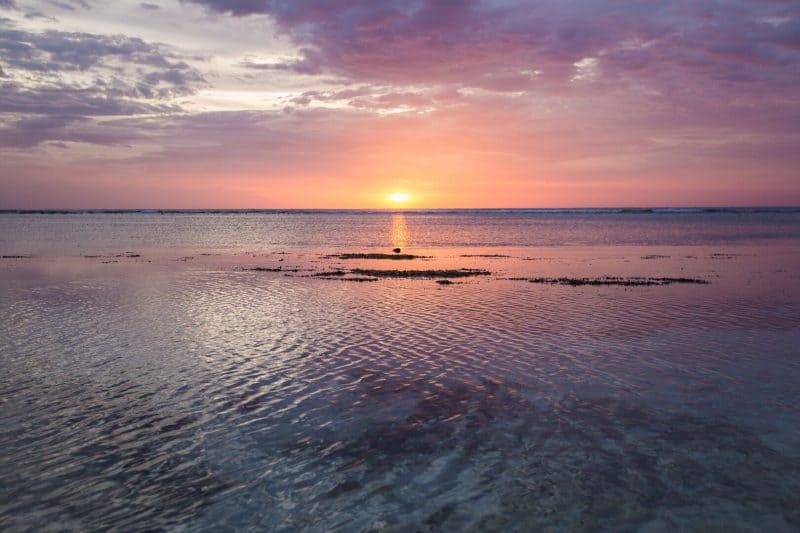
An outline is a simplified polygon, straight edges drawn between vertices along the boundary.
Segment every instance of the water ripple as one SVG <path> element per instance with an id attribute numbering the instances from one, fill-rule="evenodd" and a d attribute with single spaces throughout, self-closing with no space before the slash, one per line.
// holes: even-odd
<path id="1" fill-rule="evenodd" d="M 540 287 L 511 281 L 440 288 L 411 280 L 355 284 L 227 271 L 163 271 L 147 278 L 107 276 L 7 287 L 0 300 L 0 413 L 3 431 L 0 437 L 0 525 L 4 530 L 43 529 L 59 523 L 64 529 L 159 529 L 175 526 L 203 530 L 234 528 L 374 530 L 384 528 L 446 530 L 596 529 L 761 527 L 778 531 L 800 527 L 795 500 L 800 481 L 797 388 L 800 376 L 800 304 L 796 293 L 766 300 L 724 285 L 721 290 Z"/>

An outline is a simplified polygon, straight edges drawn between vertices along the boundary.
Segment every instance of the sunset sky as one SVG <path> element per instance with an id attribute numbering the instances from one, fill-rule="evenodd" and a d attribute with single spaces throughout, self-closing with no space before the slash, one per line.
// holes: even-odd
<path id="1" fill-rule="evenodd" d="M 407 207 L 514 207 L 800 205 L 800 2 L 788 0 L 569 1 L 186 0 L 180 1 L 0 0 L 0 208 L 184 208 L 389 207 L 390 195 Z"/>

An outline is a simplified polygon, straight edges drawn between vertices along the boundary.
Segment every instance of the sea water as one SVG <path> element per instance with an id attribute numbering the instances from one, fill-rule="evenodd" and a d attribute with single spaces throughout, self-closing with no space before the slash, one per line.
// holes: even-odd
<path id="1" fill-rule="evenodd" d="M 689 210 L 578 210 L 138 212 L 0 213 L 0 530 L 210 530 L 231 529 L 378 531 L 751 530 L 796 531 L 800 520 L 800 211 L 787 209 Z M 638 280 L 665 277 L 708 282 L 647 286 L 542 284 L 531 279 Z M 447 279 L 392 277 L 395 270 L 453 271 L 476 269 L 490 274 Z M 341 253 L 391 253 L 394 246 L 419 259 L 341 259 Z M 372 281 L 347 281 L 358 267 L 390 274 Z"/>

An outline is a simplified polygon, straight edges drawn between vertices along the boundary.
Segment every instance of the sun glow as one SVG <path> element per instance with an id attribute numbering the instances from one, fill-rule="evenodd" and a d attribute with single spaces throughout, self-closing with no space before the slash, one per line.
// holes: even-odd
<path id="1" fill-rule="evenodd" d="M 407 203 L 411 199 L 411 195 L 407 193 L 403 192 L 396 192 L 388 194 L 389 201 L 394 204 L 400 204 Z"/>

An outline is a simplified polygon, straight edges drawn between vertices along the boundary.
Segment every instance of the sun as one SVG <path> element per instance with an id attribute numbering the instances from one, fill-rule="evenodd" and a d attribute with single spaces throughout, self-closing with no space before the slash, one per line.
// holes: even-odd
<path id="1" fill-rule="evenodd" d="M 393 192 L 388 195 L 389 201 L 394 204 L 402 204 L 407 203 L 411 199 L 411 195 L 407 193 L 403 192 Z"/>

